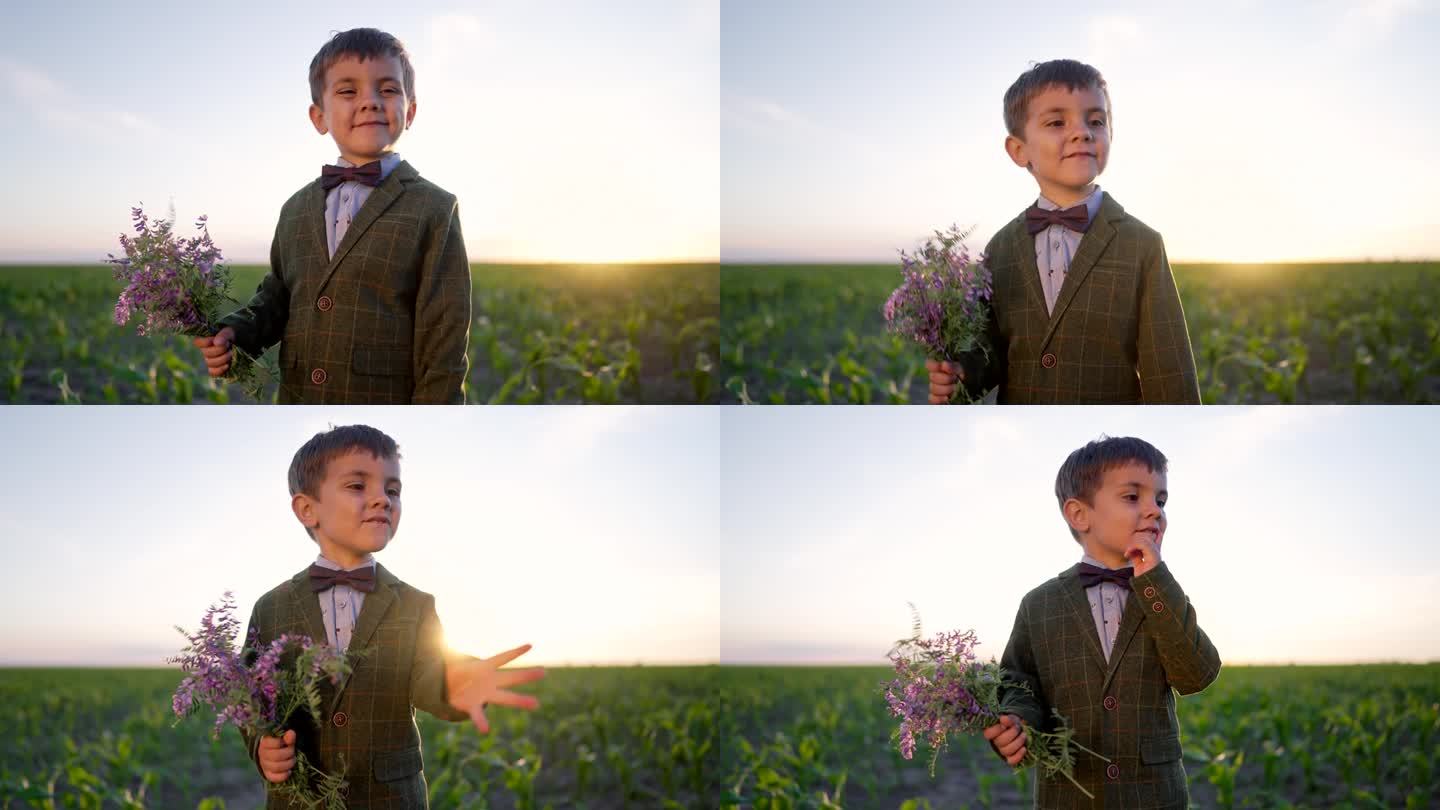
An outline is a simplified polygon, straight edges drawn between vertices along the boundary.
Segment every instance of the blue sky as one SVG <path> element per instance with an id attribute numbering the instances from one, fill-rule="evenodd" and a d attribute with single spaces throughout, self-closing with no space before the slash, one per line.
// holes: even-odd
<path id="1" fill-rule="evenodd" d="M 233 262 L 265 262 L 282 202 L 339 156 L 332 137 L 317 134 L 308 119 L 308 63 L 333 32 L 356 27 L 382 27 L 405 42 L 415 67 L 417 115 L 396 148 L 425 177 L 457 195 L 471 260 L 582 261 L 713 259 L 719 254 L 719 0 L 655 0 L 446 3 L 423 0 L 401 4 L 371 0 L 328 5 L 260 0 L 242 3 L 6 2 L 7 52 L 0 59 L 0 101 L 7 113 L 0 148 L 8 157 L 7 193 L 0 203 L 0 262 L 101 261 L 129 226 L 129 207 L 139 204 L 164 216 L 172 197 L 181 224 L 208 213 L 213 237 Z"/>
<path id="2" fill-rule="evenodd" d="M 907 601 L 918 605 L 927 631 L 975 629 L 982 657 L 1000 656 L 1023 594 L 1081 559 L 1053 496 L 1056 471 L 1070 452 L 1103 434 L 1140 436 L 1169 457 L 1169 525 L 1161 553 L 1226 663 L 1440 661 L 1440 552 L 1433 510 L 1434 460 L 1440 452 L 1440 410 L 1432 407 L 1150 407 L 1144 408 L 724 408 L 721 663 L 884 663 L 887 649 L 911 630 Z"/>
<path id="3" fill-rule="evenodd" d="M 1440 126 L 1440 60 L 1440 8 L 1434 0 L 1330 0 L 1279 2 L 1248 0 L 1014 4 L 915 0 L 821 3 L 728 0 L 721 21 L 722 261 L 889 261 L 931 230 L 953 223 L 976 226 L 976 249 L 1038 196 L 1038 186 L 1003 152 L 1002 98 L 1008 86 L 1033 62 L 1074 57 L 1100 68 L 1112 95 L 1114 131 L 1109 166 L 1097 181 L 1130 212 L 1163 234 L 1171 261 L 1288 261 L 1440 256 L 1440 209 L 1429 194 L 1440 182 L 1434 134 Z"/>
<path id="4" fill-rule="evenodd" d="M 434 596 L 451 645 L 484 656 L 527 642 L 535 644 L 525 660 L 543 664 L 715 663 L 718 659 L 719 579 L 718 420 L 712 408 L 564 407 L 493 409 L 433 408 L 249 408 L 222 416 L 201 407 L 14 407 L 2 413 L 6 463 L 0 466 L 0 547 L 7 585 L 0 592 L 0 666 L 30 664 L 160 666 L 184 644 L 174 625 L 194 629 L 207 606 L 233 589 L 243 622 L 259 595 L 313 562 L 318 550 L 291 512 L 285 475 L 294 452 L 310 437 L 334 424 L 368 423 L 385 431 L 400 444 L 404 507 L 397 535 L 377 558 L 399 577 Z"/>

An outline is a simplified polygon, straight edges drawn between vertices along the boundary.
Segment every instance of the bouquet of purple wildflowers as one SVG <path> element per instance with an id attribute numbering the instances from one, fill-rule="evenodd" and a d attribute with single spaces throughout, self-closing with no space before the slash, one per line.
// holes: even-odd
<path id="1" fill-rule="evenodd" d="M 961 232 L 956 224 L 946 231 L 936 231 L 912 253 L 900 252 L 903 278 L 901 284 L 889 297 L 882 308 L 888 331 L 911 339 L 923 347 L 931 359 L 956 362 L 966 353 L 979 350 L 988 361 L 991 349 L 987 337 L 990 300 L 993 292 L 991 272 L 983 263 L 983 256 L 972 259 L 963 242 L 971 231 Z M 956 397 L 964 389 L 957 386 Z"/>
<path id="2" fill-rule="evenodd" d="M 242 650 L 235 647 L 239 624 L 233 613 L 235 607 L 231 592 L 225 592 L 222 604 L 211 606 L 203 617 L 200 630 L 193 635 L 176 626 L 190 642 L 181 655 L 167 661 L 180 664 L 186 674 L 172 700 L 177 724 L 205 704 L 217 711 L 212 736 L 217 738 L 227 722 L 249 735 L 283 736 L 285 720 L 296 710 L 304 709 L 318 721 L 321 716 L 320 680 L 327 677 L 335 684 L 352 669 L 357 653 L 340 653 L 328 644 L 318 644 L 305 636 L 285 634 L 263 647 L 253 647 L 254 632 Z M 309 807 L 344 810 L 343 777 L 323 774 L 297 749 L 295 766 L 288 780 L 278 785 L 267 781 L 267 790 L 298 800 Z M 257 656 L 253 666 L 244 663 L 251 651 Z M 289 666 L 282 665 L 282 658 L 291 658 Z"/>
<path id="3" fill-rule="evenodd" d="M 124 284 L 114 310 L 115 323 L 123 326 L 133 317 L 144 318 L 137 326 L 137 334 L 171 333 L 194 337 L 210 337 L 216 333 L 225 303 L 237 303 L 229 295 L 230 271 L 218 261 L 223 257 L 208 235 L 207 216 L 198 217 L 195 225 L 203 234 L 188 240 L 177 240 L 172 233 L 174 222 L 160 219 L 152 226 L 140 207 L 131 208 L 137 237 L 119 236 L 126 255 L 123 259 L 107 253 L 116 279 Z M 253 398 L 257 399 L 267 380 L 277 377 L 274 369 L 235 346 L 227 378 L 240 385 Z"/>
<path id="4" fill-rule="evenodd" d="M 978 641 L 973 631 L 946 631 L 927 639 L 921 638 L 920 620 L 912 604 L 913 637 L 899 641 L 889 655 L 896 677 L 885 686 L 885 696 L 892 716 L 901 719 L 899 728 L 892 735 L 892 743 L 898 741 L 900 752 L 905 759 L 913 758 L 918 734 L 931 746 L 930 775 L 934 777 L 936 765 L 951 733 L 979 734 L 999 721 L 1001 713 L 1000 687 L 1028 689 L 1025 685 L 1003 678 L 1000 666 L 993 658 L 988 662 L 978 662 L 972 650 Z M 1021 723 L 1027 738 L 1025 758 L 1015 767 L 1024 768 L 1039 765 L 1047 778 L 1059 772 L 1088 796 L 1094 798 L 1073 777 L 1075 754 L 1072 747 L 1110 761 L 1073 740 L 1074 732 L 1057 712 L 1057 731 L 1043 732 Z"/>

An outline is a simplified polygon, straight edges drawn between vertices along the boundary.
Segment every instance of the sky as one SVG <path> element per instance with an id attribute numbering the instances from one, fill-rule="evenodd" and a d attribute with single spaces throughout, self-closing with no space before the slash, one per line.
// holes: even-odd
<path id="1" fill-rule="evenodd" d="M 7 193 L 0 202 L 0 262 L 101 262 L 129 229 L 132 205 L 167 218 L 172 198 L 182 236 L 201 213 L 209 216 L 211 235 L 232 263 L 266 263 L 281 205 L 340 155 L 331 136 L 317 134 L 309 120 L 309 62 L 333 33 L 357 27 L 380 27 L 403 41 L 415 66 L 417 114 L 395 148 L 422 176 L 457 196 L 466 245 L 471 261 L 613 262 L 715 259 L 719 253 L 719 0 L 566 0 L 444 3 L 429 0 L 401 3 L 355 0 L 339 5 L 262 0 L 225 3 L 11 0 L 3 5 L 8 47 L 0 58 L 0 103 L 7 113 L 0 148 L 8 157 Z"/>
<path id="2" fill-rule="evenodd" d="M 0 666 L 162 666 L 185 645 L 175 625 L 194 631 L 207 607 L 233 590 L 243 628 L 257 597 L 314 562 L 319 550 L 291 512 L 286 475 L 293 453 L 311 437 L 333 425 L 363 423 L 382 429 L 399 443 L 404 499 L 397 535 L 375 558 L 406 583 L 432 594 L 451 647 L 485 657 L 527 642 L 535 645 L 519 664 L 714 664 L 719 654 L 719 422 L 712 409 L 628 406 L 485 409 L 441 408 L 249 408 L 216 417 L 209 409 L 180 407 L 11 407 L 3 412 L 4 465 L 0 465 L 0 549 L 6 584 L 0 593 Z"/>
<path id="3" fill-rule="evenodd" d="M 1440 410 L 1432 407 L 1344 408 L 1326 406 L 1151 408 L 725 408 L 722 433 L 721 664 L 878 664 L 912 626 L 908 602 L 919 609 L 925 633 L 974 629 L 981 658 L 1000 657 L 1024 594 L 1080 560 L 1082 550 L 1069 534 L 1053 494 L 1056 472 L 1070 452 L 1101 436 L 1139 436 L 1168 457 L 1169 518 L 1161 557 L 1195 608 L 1198 621 L 1227 664 L 1440 661 L 1440 554 L 1434 512 L 1434 460 L 1440 453 Z"/>
<path id="4" fill-rule="evenodd" d="M 937 227 L 974 226 L 974 250 L 1036 199 L 1039 187 L 1004 154 L 1004 92 L 1033 62 L 1077 58 L 1100 69 L 1113 101 L 1111 160 L 1096 182 L 1129 212 L 1162 234 L 1170 261 L 1274 262 L 1440 257 L 1440 211 L 1431 192 L 1440 182 L 1440 160 L 1433 133 L 1440 130 L 1440 4 L 1436 0 L 1142 1 L 1007 4 L 921 0 L 821 3 L 726 0 L 721 25 L 722 262 L 891 261 Z"/>

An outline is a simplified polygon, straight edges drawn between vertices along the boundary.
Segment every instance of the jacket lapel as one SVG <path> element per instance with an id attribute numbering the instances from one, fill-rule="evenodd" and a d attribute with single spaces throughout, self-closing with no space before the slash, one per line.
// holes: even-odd
<path id="1" fill-rule="evenodd" d="M 343 239 L 336 249 L 316 289 L 323 290 L 340 263 L 373 222 L 403 194 L 405 184 L 417 178 L 419 174 L 403 159 L 384 181 L 372 191 L 356 217 L 350 224 Z M 321 220 L 321 244 L 326 245 L 323 214 Z M 323 213 L 324 203 L 322 195 L 321 209 Z M 320 188 L 318 179 L 315 188 Z"/>
<path id="2" fill-rule="evenodd" d="M 1059 575 L 1065 603 L 1069 606 L 1072 621 L 1078 622 L 1080 635 L 1084 639 L 1093 663 L 1103 672 L 1107 667 L 1095 625 L 1094 618 L 1084 590 L 1076 578 L 1079 567 L 1079 563 Z"/>
<path id="3" fill-rule="evenodd" d="M 318 598 L 309 586 L 308 567 L 292 577 L 291 601 L 293 611 L 303 619 L 306 634 L 316 643 L 329 643 L 323 620 Z"/>
<path id="4" fill-rule="evenodd" d="M 1124 209 L 1107 193 L 1102 191 L 1102 202 L 1094 220 L 1082 238 L 1078 249 L 1069 266 L 1042 342 L 1042 346 L 1049 343 L 1062 317 L 1096 262 L 1114 238 L 1117 232 L 1114 226 L 1124 215 Z M 1028 255 L 1033 262 L 1033 244 Z M 1038 286 L 1038 265 L 1034 272 Z"/>
<path id="5" fill-rule="evenodd" d="M 369 644 L 385 615 L 397 599 L 393 587 L 398 580 L 376 561 L 376 589 L 366 596 L 347 650 L 356 651 L 365 649 Z M 336 688 L 330 702 L 329 712 L 333 713 L 353 673 L 353 668 L 351 674 L 346 674 Z"/>
<path id="6" fill-rule="evenodd" d="M 1018 257 L 1018 264 L 1025 296 L 1028 300 L 1028 308 L 1043 314 L 1046 310 L 1043 288 L 1041 284 L 1035 252 L 1034 237 L 1027 233 L 1023 214 L 1012 225 L 1013 231 L 1012 235 L 1013 249 Z"/>
<path id="7" fill-rule="evenodd" d="M 1144 619 L 1144 604 L 1136 593 L 1131 593 L 1126 600 L 1126 605 L 1122 612 L 1121 622 L 1112 651 L 1102 691 L 1108 689 L 1128 646 Z"/>

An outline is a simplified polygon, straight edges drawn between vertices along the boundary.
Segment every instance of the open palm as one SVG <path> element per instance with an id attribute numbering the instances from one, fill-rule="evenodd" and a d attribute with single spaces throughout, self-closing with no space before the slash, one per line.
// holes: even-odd
<path id="1" fill-rule="evenodd" d="M 532 649 L 529 643 L 489 658 L 446 662 L 445 677 L 449 702 L 453 707 L 470 715 L 475 726 L 480 733 L 488 733 L 490 729 L 483 709 L 491 703 L 530 711 L 539 707 L 539 701 L 535 697 L 510 691 L 508 687 L 535 681 L 546 676 L 543 667 L 505 670 L 499 668 Z"/>

